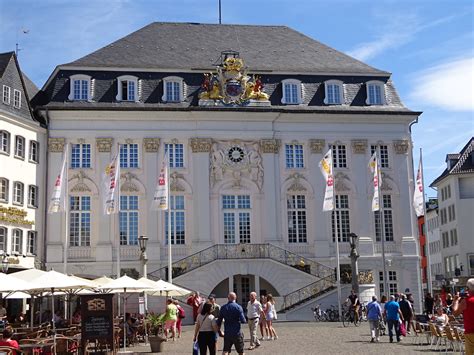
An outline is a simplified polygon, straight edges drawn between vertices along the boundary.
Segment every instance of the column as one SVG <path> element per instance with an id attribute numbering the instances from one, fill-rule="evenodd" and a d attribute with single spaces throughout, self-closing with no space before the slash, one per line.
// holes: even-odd
<path id="1" fill-rule="evenodd" d="M 254 286 L 254 290 L 257 294 L 257 300 L 259 300 L 260 292 L 260 278 L 258 274 L 254 275 L 254 281 L 255 285 Z"/>

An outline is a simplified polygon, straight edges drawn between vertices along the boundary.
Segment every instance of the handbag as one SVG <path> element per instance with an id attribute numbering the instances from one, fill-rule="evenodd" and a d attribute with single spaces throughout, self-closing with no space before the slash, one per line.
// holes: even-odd
<path id="1" fill-rule="evenodd" d="M 193 343 L 193 353 L 191 354 L 195 355 L 199 355 L 199 346 L 198 341 L 194 342 Z"/>
<path id="2" fill-rule="evenodd" d="M 407 333 L 406 328 L 404 323 L 402 322 L 400 325 L 400 334 L 405 337 L 406 337 Z"/>

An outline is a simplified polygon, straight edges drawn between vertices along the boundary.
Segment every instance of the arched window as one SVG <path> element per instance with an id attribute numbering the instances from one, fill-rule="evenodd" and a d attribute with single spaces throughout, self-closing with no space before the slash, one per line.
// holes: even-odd
<path id="1" fill-rule="evenodd" d="M 183 101 L 184 97 L 184 83 L 182 78 L 178 77 L 167 77 L 163 79 L 163 95 L 162 100 L 165 102 L 179 102 Z"/>
<path id="2" fill-rule="evenodd" d="M 384 105 L 385 103 L 385 85 L 383 82 L 379 81 L 370 81 L 366 83 L 367 89 L 367 97 L 366 104 L 371 105 Z"/>
<path id="3" fill-rule="evenodd" d="M 92 97 L 91 90 L 91 76 L 81 74 L 77 74 L 70 77 L 70 93 L 68 97 L 69 100 L 78 101 L 90 101 Z"/>
<path id="4" fill-rule="evenodd" d="M 16 137 L 15 135 L 15 145 L 14 156 L 17 158 L 24 159 L 25 155 L 25 138 L 21 136 L 17 135 Z"/>

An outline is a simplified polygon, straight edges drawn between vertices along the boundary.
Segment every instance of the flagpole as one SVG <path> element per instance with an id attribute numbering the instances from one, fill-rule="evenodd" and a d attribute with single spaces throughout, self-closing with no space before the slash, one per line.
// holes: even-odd
<path id="1" fill-rule="evenodd" d="M 116 169 L 115 173 L 118 174 L 117 180 L 117 184 L 115 188 L 117 189 L 117 200 L 115 201 L 116 205 L 114 207 L 113 217 L 114 219 L 114 229 L 115 235 L 117 242 L 117 256 L 116 269 L 117 279 L 121 277 L 121 251 L 120 244 L 121 246 L 120 235 L 120 218 L 117 218 L 117 214 L 119 217 L 120 211 L 120 145 L 118 142 L 117 146 Z M 120 293 L 118 293 L 117 301 L 119 313 L 120 315 L 120 308 L 121 304 L 120 299 Z M 125 321 L 125 312 L 124 314 L 124 323 Z"/>
<path id="2" fill-rule="evenodd" d="M 69 167 L 69 143 L 67 143 L 65 149 L 65 153 L 66 155 L 65 159 L 66 163 L 65 174 L 64 202 L 65 222 L 65 236 L 63 248 L 63 273 L 67 275 L 68 251 L 69 229 L 69 218 L 68 214 L 69 210 L 69 190 L 68 186 L 69 186 L 68 180 L 69 172 L 68 173 Z M 64 304 L 65 310 L 65 318 L 68 319 L 68 303 L 66 298 L 70 296 L 65 295 L 65 300 Z"/>
<path id="3" fill-rule="evenodd" d="M 342 320 L 342 292 L 341 288 L 340 269 L 340 260 L 339 245 L 338 216 L 336 193 L 335 184 L 334 185 L 334 192 L 333 199 L 335 200 L 334 207 L 334 225 L 335 231 L 336 253 L 336 261 L 337 265 L 336 270 L 337 273 L 336 278 L 337 287 L 338 301 L 338 309 L 340 320 Z"/>
<path id="4" fill-rule="evenodd" d="M 168 149 L 168 154 L 167 165 L 168 163 L 167 172 L 167 178 L 166 176 L 167 181 L 168 209 L 168 282 L 172 283 L 172 258 L 171 237 L 171 211 L 170 190 L 170 170 L 169 151 Z"/>
<path id="5" fill-rule="evenodd" d="M 390 296 L 388 288 L 388 283 L 386 266 L 385 245 L 385 237 L 384 204 L 383 197 L 381 194 L 381 174 L 379 162 L 379 154 L 376 155 L 377 174 L 377 180 L 378 178 L 377 186 L 379 202 L 379 212 L 381 232 L 382 259 L 383 265 L 383 277 L 384 293 L 388 297 Z M 379 148 L 376 149 L 378 154 L 379 152 Z"/>
<path id="6" fill-rule="evenodd" d="M 420 148 L 420 165 L 419 169 L 421 170 L 422 186 L 423 192 L 422 190 L 423 201 L 424 231 L 421 232 L 425 235 L 425 239 L 427 262 L 427 280 L 428 292 L 433 295 L 432 284 L 432 277 L 431 262 L 430 247 L 429 238 L 426 225 L 427 225 L 426 202 L 425 200 L 424 181 L 423 165 L 422 158 L 422 148 Z"/>

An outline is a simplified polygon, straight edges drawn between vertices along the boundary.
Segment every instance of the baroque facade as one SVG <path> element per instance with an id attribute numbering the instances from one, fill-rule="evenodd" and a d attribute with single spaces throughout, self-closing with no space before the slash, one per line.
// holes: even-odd
<path id="1" fill-rule="evenodd" d="M 58 66 L 42 89 L 37 110 L 49 123 L 48 169 L 54 173 L 60 166 L 65 147 L 69 147 L 68 226 L 64 214 L 47 215 L 47 265 L 53 267 L 63 265 L 65 247 L 69 272 L 84 275 L 115 275 L 118 259 L 121 268 L 141 271 L 138 235 L 148 235 L 148 269 L 151 277 L 167 277 L 167 214 L 151 209 L 156 180 L 165 151 L 169 154 L 171 189 L 171 235 L 174 281 L 182 286 L 223 297 L 230 290 L 235 290 L 244 301 L 250 290 L 270 292 L 287 301 L 295 290 L 308 287 L 308 295 L 334 286 L 335 248 L 333 217 L 338 219 L 341 263 L 350 265 L 348 235 L 351 231 L 359 236 L 359 269 L 372 294 L 383 292 L 380 219 L 371 212 L 371 180 L 367 165 L 371 155 L 376 149 L 381 156 L 388 283 L 391 294 L 409 288 L 417 297 L 419 282 L 415 219 L 410 206 L 413 177 L 409 125 L 421 114 L 406 108 L 400 100 L 388 73 L 371 67 L 286 27 L 154 23 L 74 62 Z M 116 153 L 121 157 L 120 215 L 103 215 L 102 171 Z M 336 213 L 322 212 L 324 182 L 317 165 L 329 148 L 333 148 L 335 163 Z M 55 180 L 51 173 L 47 184 L 49 195 Z M 66 230 L 69 240 L 65 246 Z"/>

